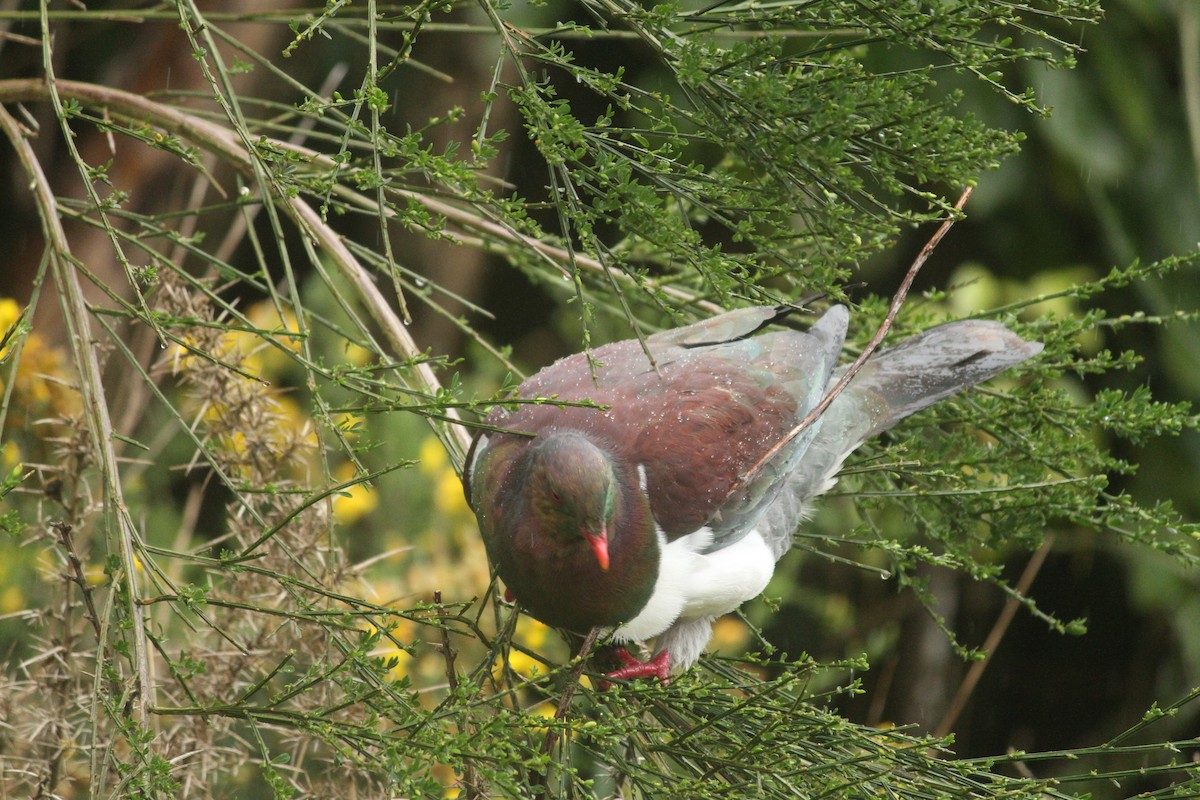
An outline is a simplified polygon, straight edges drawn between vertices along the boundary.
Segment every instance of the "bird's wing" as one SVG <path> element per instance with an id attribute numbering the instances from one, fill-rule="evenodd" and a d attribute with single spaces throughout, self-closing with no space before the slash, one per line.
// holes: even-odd
<path id="1" fill-rule="evenodd" d="M 502 434 L 497 435 L 484 433 L 476 438 L 468 452 L 464 472 L 464 488 L 469 504 L 476 513 L 484 541 L 490 552 L 495 543 L 493 539 L 495 522 L 503 514 L 505 503 L 512 500 L 502 489 L 509 473 L 516 465 L 518 456 L 529 439 L 525 437 Z"/>
<path id="2" fill-rule="evenodd" d="M 717 550 L 741 539 L 763 512 L 816 433 L 816 426 L 787 446 L 743 486 L 743 473 L 760 460 L 821 398 L 840 351 L 848 317 L 845 308 L 835 306 L 807 332 L 780 331 L 750 336 L 782 312 L 772 308 L 739 310 L 704 322 L 650 337 L 648 344 L 657 362 L 652 367 L 638 343 L 628 340 L 596 349 L 591 356 L 599 363 L 594 376 L 586 355 L 578 354 L 562 359 L 526 381 L 519 390 L 522 397 L 554 397 L 560 401 L 592 400 L 604 409 L 525 404 L 488 422 L 535 433 L 561 428 L 583 429 L 610 451 L 631 485 L 644 484 L 656 522 L 671 540 L 708 525 L 714 532 L 709 550 Z"/>
<path id="3" fill-rule="evenodd" d="M 650 336 L 647 342 L 651 345 L 665 348 L 670 346 L 689 347 L 726 343 L 752 336 L 770 324 L 792 313 L 795 309 L 789 306 L 755 306 L 731 311 L 682 327 L 669 329 Z"/>
<path id="4" fill-rule="evenodd" d="M 646 468 L 653 511 L 669 535 L 686 533 L 702 525 L 714 531 L 708 551 L 718 550 L 742 539 L 775 497 L 788 473 L 796 467 L 819 428 L 817 424 L 789 443 L 751 475 L 746 475 L 820 400 L 844 341 L 847 319 L 845 308 L 833 308 L 807 332 L 777 331 L 745 339 L 691 348 L 675 354 L 675 361 L 665 360 L 659 367 L 670 384 L 659 424 L 645 426 L 638 438 L 638 454 Z"/>

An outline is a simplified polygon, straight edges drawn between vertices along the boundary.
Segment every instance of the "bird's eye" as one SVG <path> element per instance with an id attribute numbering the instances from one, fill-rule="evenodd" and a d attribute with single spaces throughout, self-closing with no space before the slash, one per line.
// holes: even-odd
<path id="1" fill-rule="evenodd" d="M 561 504 L 561 498 L 557 491 L 551 490 L 550 496 L 553 503 L 557 504 Z"/>

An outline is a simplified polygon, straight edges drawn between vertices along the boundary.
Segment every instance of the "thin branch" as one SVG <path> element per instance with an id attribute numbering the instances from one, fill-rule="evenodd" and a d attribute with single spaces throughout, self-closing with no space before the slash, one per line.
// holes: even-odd
<path id="1" fill-rule="evenodd" d="M 455 660 L 456 655 L 450 640 L 449 630 L 444 623 L 446 612 L 443 604 L 441 590 L 433 592 L 433 602 L 436 607 L 437 618 L 442 621 L 439 625 L 441 642 L 440 647 L 443 656 L 448 687 L 452 696 L 457 693 L 459 684 Z M 463 783 L 466 799 L 473 800 L 483 796 L 480 779 L 472 762 L 468 762 L 464 770 Z M 462 725 L 473 738 L 475 732 L 467 716 L 467 721 Z"/>
<path id="2" fill-rule="evenodd" d="M 1180 69 L 1183 88 L 1182 92 L 1193 159 L 1193 169 L 1200 177 L 1200 14 L 1194 4 L 1186 3 L 1179 6 L 1179 30 L 1181 65 Z"/>
<path id="3" fill-rule="evenodd" d="M 145 725 L 147 709 L 151 703 L 151 680 L 145 624 L 138 602 L 141 594 L 134 545 L 136 534 L 124 497 L 114 445 L 115 436 L 93 338 L 87 329 L 90 316 L 50 184 L 16 119 L 0 105 L 0 126 L 12 145 L 28 176 L 51 254 L 51 265 L 69 332 L 74 363 L 80 374 L 79 386 L 88 427 L 102 475 L 106 504 L 117 520 L 116 534 L 124 577 L 128 584 L 128 609 L 131 645 L 130 659 L 137 674 L 136 688 L 139 701 L 133 704 L 138 722 Z M 102 652 L 107 645 L 102 639 L 98 646 Z M 104 660 L 101 652 L 97 660 Z"/>
<path id="4" fill-rule="evenodd" d="M 590 654 L 603 630 L 597 627 L 591 629 L 585 638 L 576 657 L 576 662 L 557 704 L 553 719 L 555 723 L 562 721 L 566 716 L 582 675 L 587 665 Z M 547 729 L 542 752 L 549 757 L 558 741 L 559 735 L 554 726 Z M 549 767 L 535 780 L 535 785 L 546 786 L 549 780 Z M 552 759 L 548 759 L 548 765 L 553 763 Z"/>
<path id="5" fill-rule="evenodd" d="M 1010 596 L 989 633 L 982 647 L 984 654 L 982 659 L 973 663 L 965 676 L 945 714 L 934 730 L 933 737 L 940 740 L 950 733 L 978 684 L 994 653 L 1008 629 L 1021 603 L 1021 598 L 1026 595 L 1045 561 L 1053 545 L 1054 538 L 1051 533 L 1033 554 L 1014 588 L 1014 594 Z"/>
<path id="6" fill-rule="evenodd" d="M 944 221 L 918 254 L 893 297 L 886 316 L 872 339 L 856 360 L 852 363 L 843 376 L 816 406 L 795 426 L 763 455 L 757 462 L 741 475 L 731 488 L 730 493 L 736 492 L 754 478 L 760 469 L 785 447 L 820 418 L 870 358 L 888 333 L 905 300 L 915 278 L 921 268 L 957 219 L 952 216 Z M 972 192 L 972 187 L 967 187 L 954 206 L 955 211 L 961 211 Z"/>
<path id="7" fill-rule="evenodd" d="M 93 598 L 92 588 L 88 583 L 85 576 L 82 562 L 77 553 L 71 536 L 72 526 L 68 523 L 59 521 L 51 523 L 50 527 L 56 534 L 59 542 L 65 552 L 71 571 L 67 578 L 77 585 L 85 602 L 87 619 L 92 625 L 98 641 L 101 641 L 102 629 Z"/>
<path id="8" fill-rule="evenodd" d="M 353 284 L 374 321 L 379 325 L 392 349 L 401 358 L 416 361 L 412 369 L 414 389 L 436 397 L 441 385 L 432 368 L 418 358 L 422 351 L 374 282 L 369 271 L 354 257 L 340 237 L 301 196 L 286 198 L 286 207 L 302 230 Z M 134 118 L 147 118 L 167 130 L 198 144 L 226 161 L 249 179 L 256 180 L 252 157 L 233 131 L 176 108 L 156 102 L 145 97 L 109 87 L 70 81 L 58 81 L 57 87 L 59 94 L 92 104 L 117 108 Z M 456 466 L 461 468 L 471 435 L 461 427 L 430 418 L 430 423 L 446 446 Z M 35 80 L 0 81 L 0 101 L 15 99 L 45 99 L 47 95 L 45 84 Z"/>
<path id="9" fill-rule="evenodd" d="M 248 159 L 232 132 L 201 117 L 141 96 L 107 86 L 63 80 L 56 83 L 59 93 L 91 104 L 121 108 L 131 117 L 137 119 L 149 118 L 171 132 L 193 141 L 235 165 Z M 604 276 L 606 268 L 601 260 L 540 240 L 480 214 L 416 191 L 393 187 L 388 190 L 403 200 L 419 204 L 430 212 L 495 241 L 531 250 L 566 277 L 570 275 L 568 264 L 584 268 L 598 276 Z M 42 82 L 31 79 L 0 80 L 0 103 L 9 100 L 46 100 L 46 88 Z M 688 290 L 647 279 L 641 282 L 645 288 L 662 292 L 680 302 L 714 314 L 724 309 Z M 314 166 L 332 170 L 340 167 L 331 157 L 295 142 L 269 139 L 269 145 L 300 156 Z M 332 191 L 341 200 L 373 213 L 384 213 L 389 219 L 398 213 L 392 208 L 379 209 L 376 201 L 348 187 L 337 185 Z M 460 233 L 445 230 L 444 237 L 453 243 L 487 247 L 486 243 L 478 243 Z M 252 178 L 252 173 L 243 167 L 242 173 Z"/>
<path id="10" fill-rule="evenodd" d="M 84 82 L 61 80 L 55 85 L 59 94 L 92 105 L 115 109 L 135 119 L 146 120 L 205 149 L 230 164 L 250 180 L 257 180 L 251 155 L 234 131 L 186 111 L 123 90 Z M 370 271 L 355 257 L 340 236 L 322 219 L 320 213 L 299 196 L 287 198 L 287 206 L 299 226 L 349 279 L 394 352 L 405 359 L 416 359 L 422 352 L 373 279 Z M 607 268 L 597 259 L 577 253 L 572 256 L 564 249 L 521 233 L 452 204 L 411 191 L 396 189 L 396 194 L 425 206 L 431 212 L 501 242 L 533 251 L 557 269 L 574 258 L 574 264 L 601 276 Z M 449 451 L 453 463 L 461 470 L 471 436 L 459 426 L 430 418 L 430 423 Z M 46 84 L 34 79 L 0 80 L 0 102 L 47 100 Z M 429 364 L 417 363 L 412 388 L 435 397 L 441 384 Z M 713 313 L 723 310 L 688 291 L 668 286 L 653 286 L 679 301 Z M 297 144 L 272 140 L 271 145 L 308 158 L 316 165 L 332 165 L 331 158 Z M 359 194 L 340 187 L 334 190 L 344 200 L 375 211 L 375 202 Z M 447 230 L 446 238 L 457 242 L 463 238 Z"/>

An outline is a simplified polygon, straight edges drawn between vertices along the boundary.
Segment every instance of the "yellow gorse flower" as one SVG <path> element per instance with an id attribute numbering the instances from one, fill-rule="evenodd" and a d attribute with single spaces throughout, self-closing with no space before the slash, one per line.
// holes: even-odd
<path id="1" fill-rule="evenodd" d="M 333 514 L 336 521 L 340 524 L 347 525 L 355 522 L 373 511 L 378 506 L 378 494 L 370 489 L 370 485 L 364 482 L 352 485 L 333 497 Z M 335 477 L 339 482 L 351 479 L 355 473 L 354 465 L 346 462 L 336 470 Z"/>
<path id="2" fill-rule="evenodd" d="M 471 517 L 470 510 L 464 495 L 461 481 L 450 463 L 444 448 L 436 437 L 430 436 L 423 440 L 419 452 L 420 469 L 433 483 L 432 499 L 435 511 L 448 516 L 463 517 Z"/>
<path id="3" fill-rule="evenodd" d="M 522 615 L 518 620 L 516 629 L 513 639 L 531 651 L 540 651 L 546 643 L 549 636 L 549 627 L 529 616 Z M 514 649 L 509 652 L 508 665 L 514 672 L 526 678 L 530 678 L 539 673 L 545 672 L 546 667 L 541 661 L 519 650 Z M 496 665 L 497 675 L 501 669 L 500 665 Z"/>
<path id="4" fill-rule="evenodd" d="M 0 298 L 0 342 L 5 342 L 0 349 L 0 361 L 7 357 L 12 348 L 14 329 L 21 315 L 22 309 L 16 301 L 10 298 Z"/>
<path id="5" fill-rule="evenodd" d="M 30 420 L 48 417 L 67 417 L 77 412 L 79 407 L 78 393 L 72 388 L 71 371 L 64 349 L 49 344 L 44 337 L 34 331 L 25 336 L 20 358 L 12 378 L 13 382 L 10 413 L 5 423 L 12 427 L 22 427 Z M 0 361 L 12 356 L 18 339 L 14 331 L 23 311 L 21 305 L 11 298 L 0 298 L 0 340 L 8 339 L 0 350 Z M 4 391 L 4 382 L 0 379 L 0 392 Z"/>

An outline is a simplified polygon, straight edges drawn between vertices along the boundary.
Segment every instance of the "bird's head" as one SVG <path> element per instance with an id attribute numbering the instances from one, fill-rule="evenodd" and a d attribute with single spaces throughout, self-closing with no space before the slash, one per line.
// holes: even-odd
<path id="1" fill-rule="evenodd" d="M 609 566 L 609 540 L 616 511 L 618 487 L 610 455 L 579 431 L 554 431 L 539 436 L 532 448 L 527 488 L 533 513 L 543 530 L 567 544 L 573 537 L 579 537 L 589 545 L 601 569 L 606 571 Z"/>

